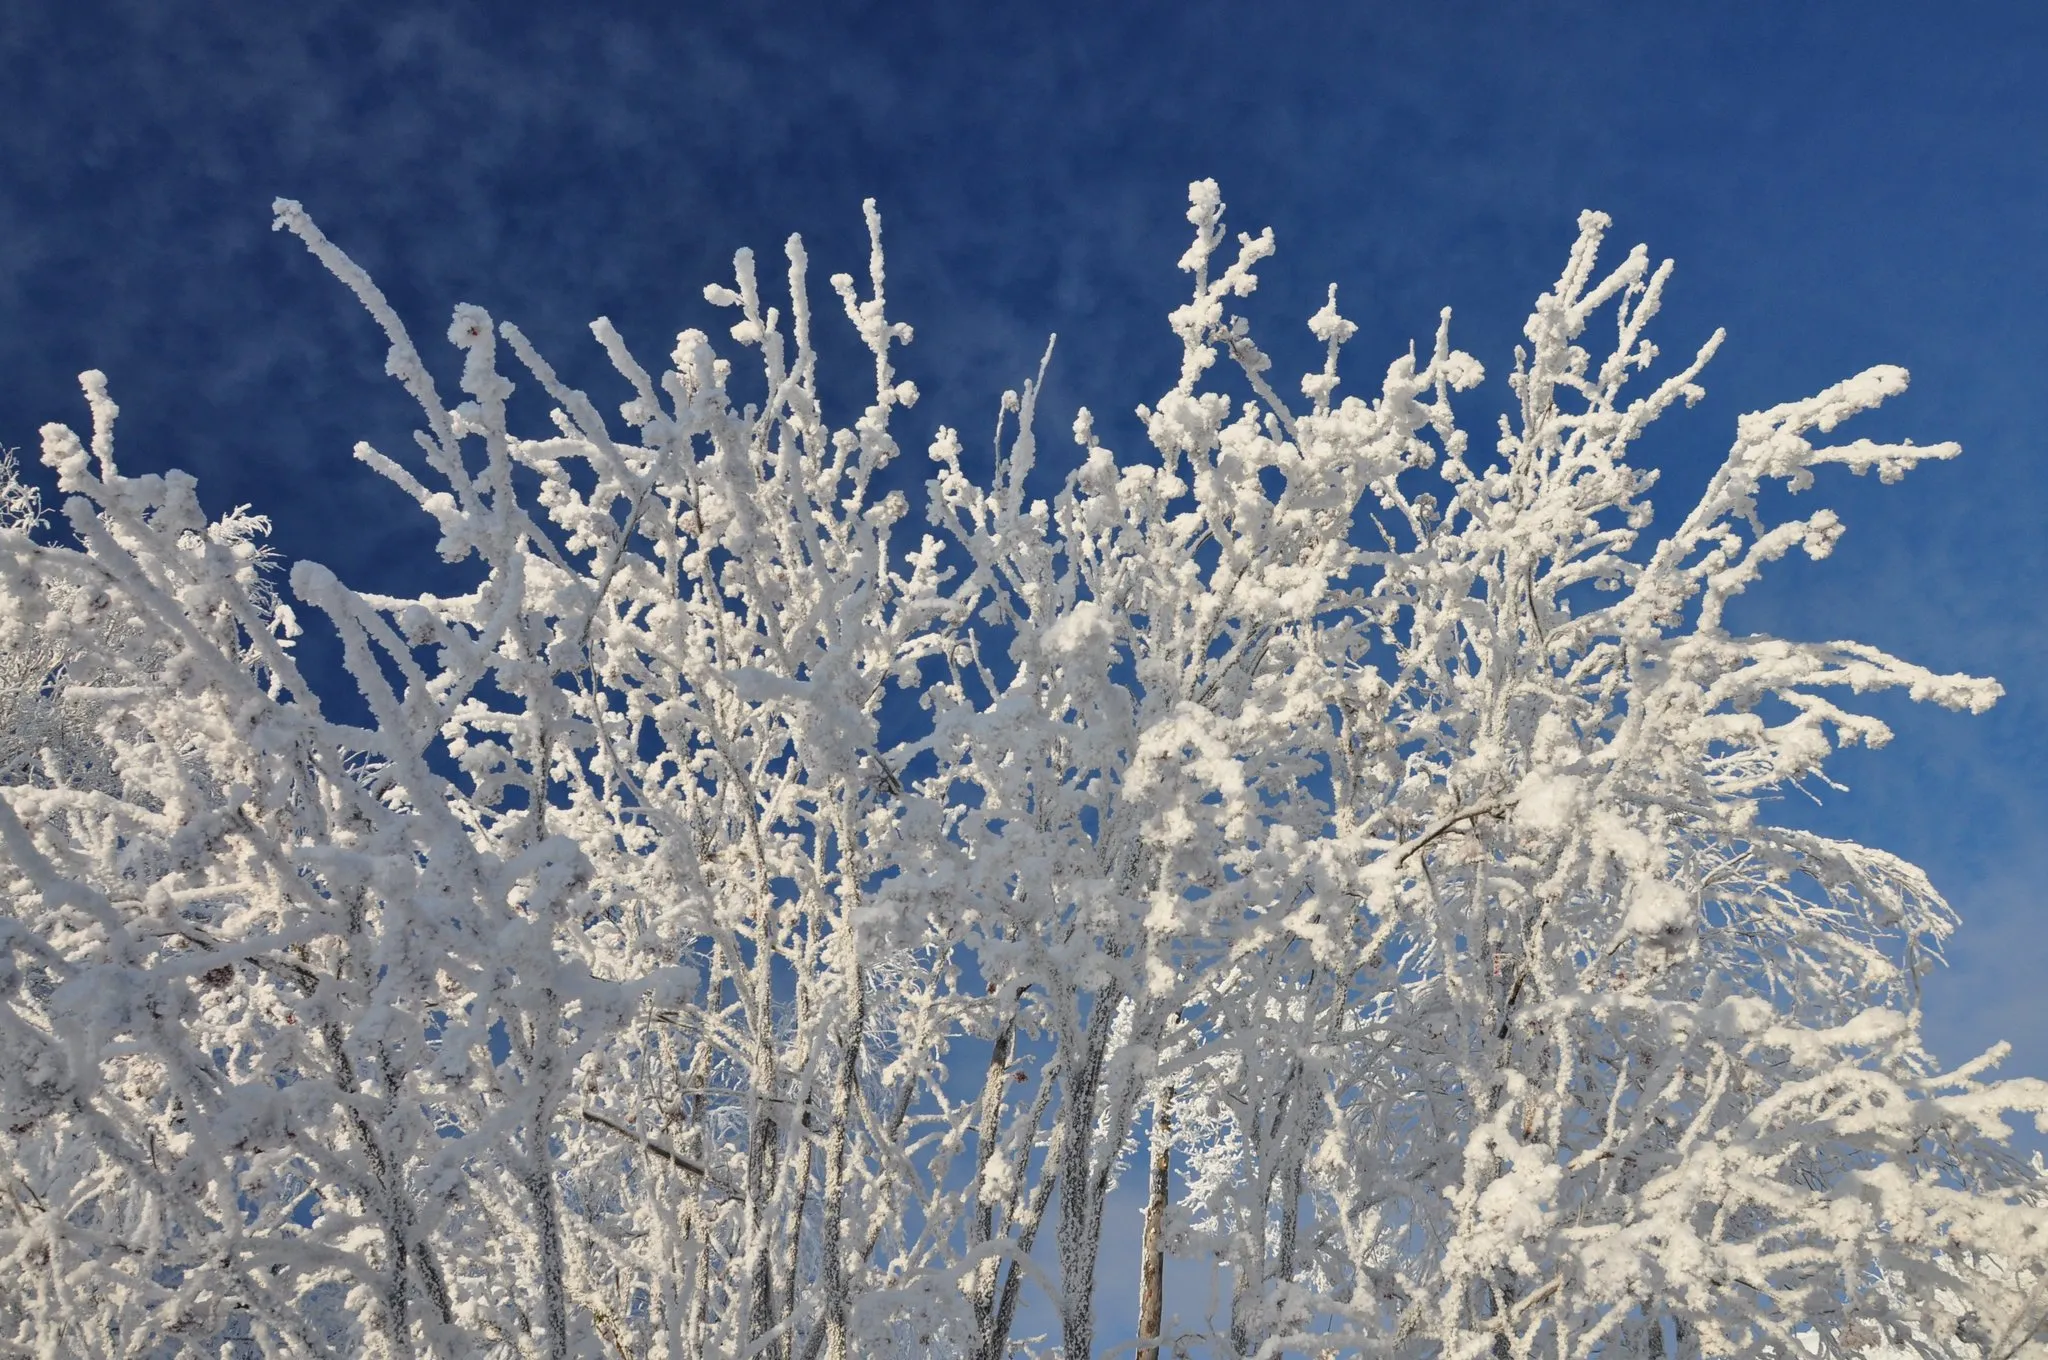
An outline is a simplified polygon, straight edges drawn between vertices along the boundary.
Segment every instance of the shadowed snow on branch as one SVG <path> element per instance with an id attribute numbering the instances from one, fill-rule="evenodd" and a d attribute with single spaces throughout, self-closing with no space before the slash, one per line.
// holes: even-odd
<path id="1" fill-rule="evenodd" d="M 1828 509 L 1779 522 L 1769 483 L 1802 492 L 1829 463 L 1891 479 L 1955 446 L 1827 442 L 1838 423 L 1904 389 L 1890 367 L 1741 420 L 1726 463 L 1662 539 L 1631 446 L 1697 385 L 1720 336 L 1660 381 L 1646 333 L 1672 273 L 1639 248 L 1603 269 L 1604 216 L 1584 214 L 1564 272 L 1531 313 L 1491 450 L 1474 450 L 1453 405 L 1484 373 L 1439 327 L 1368 395 L 1340 395 L 1339 352 L 1356 331 L 1330 301 L 1309 323 L 1327 358 L 1287 396 L 1241 315 L 1272 234 L 1227 241 L 1218 192 L 1192 185 L 1180 380 L 1140 413 L 1152 449 L 1119 456 L 1078 416 L 1079 463 L 1050 500 L 1032 499 L 1041 381 L 1006 397 L 989 482 L 941 428 L 921 527 L 885 475 L 914 385 L 898 377 L 876 211 L 868 279 L 830 282 L 873 367 L 872 400 L 840 425 L 821 391 L 802 243 L 772 303 L 749 252 L 712 288 L 745 367 L 688 329 L 656 376 L 603 319 L 591 327 L 630 395 L 610 419 L 509 325 L 457 307 L 460 398 L 449 402 L 377 286 L 287 200 L 276 218 L 358 296 L 390 340 L 388 368 L 424 413 L 416 451 L 355 453 L 419 504 L 464 590 L 374 596 L 305 561 L 278 583 L 253 514 L 207 519 L 191 477 L 121 473 L 106 379 L 85 374 L 92 432 L 42 431 L 64 503 L 54 527 L 7 467 L 0 497 L 0 627 L 7 720 L 0 861 L 0 1353 L 45 1356 L 825 1357 L 1147 1354 L 1468 1357 L 2019 1355 L 2048 1322 L 2043 1170 L 2008 1151 L 2013 1116 L 2048 1116 L 2048 1086 L 1935 1063 L 1919 1042 L 1918 986 L 1955 917 L 1918 869 L 1878 849 L 1772 824 L 1772 798 L 1820 784 L 1833 749 L 1890 735 L 1847 699 L 1879 688 L 1980 712 L 2000 691 L 1862 646 L 1731 633 L 1728 603 L 1788 551 L 1826 557 L 1842 528 Z M 1144 1270 L 1100 1255 L 1110 1192 L 1134 1163 L 1152 1185 Z M 296 658 L 302 622 L 338 638 L 357 721 L 331 716 Z M 1161 1295 L 1161 1254 L 1216 1263 L 1230 1282 L 1214 1309 Z M 1144 1281 L 1146 1337 L 1105 1334 L 1096 1298 Z M 510 372 L 552 403 L 552 429 L 515 430 Z"/>

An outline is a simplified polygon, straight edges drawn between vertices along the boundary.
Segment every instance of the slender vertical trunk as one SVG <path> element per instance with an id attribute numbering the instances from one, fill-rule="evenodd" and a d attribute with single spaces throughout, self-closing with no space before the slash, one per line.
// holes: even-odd
<path id="1" fill-rule="evenodd" d="M 986 1174 L 1000 1136 L 1005 1090 L 1015 1037 L 1015 1016 L 1002 1027 L 992 1044 L 980 1099 L 974 1184 L 977 1207 L 967 1221 L 967 1243 L 970 1250 L 979 1250 L 993 1239 L 996 1206 L 983 1194 Z M 975 1268 L 970 1299 L 982 1351 L 989 1349 L 1001 1261 L 992 1255 Z"/>
<path id="2" fill-rule="evenodd" d="M 566 1248 L 561 1229 L 549 1137 L 559 1083 L 557 1037 L 555 1031 L 561 1016 L 560 999 L 551 988 L 542 988 L 543 1008 L 533 1027 L 530 1047 L 534 1102 L 527 1133 L 528 1164 L 525 1179 L 539 1240 L 541 1284 L 551 1360 L 567 1360 L 570 1349 Z"/>
<path id="3" fill-rule="evenodd" d="M 392 1258 L 384 1292 L 384 1320 L 391 1340 L 401 1354 L 412 1354 L 409 1312 L 410 1287 L 409 1274 L 409 1242 L 410 1218 L 394 1209 L 386 1226 L 388 1250 Z"/>
<path id="4" fill-rule="evenodd" d="M 774 1300 L 772 1270 L 772 1244 L 774 1233 L 770 1203 L 775 1187 L 780 1129 L 764 1105 L 755 1122 L 749 1146 L 744 1227 L 744 1269 L 748 1299 L 740 1351 L 748 1353 L 751 1343 L 774 1327 Z"/>
<path id="5" fill-rule="evenodd" d="M 1056 1234 L 1061 1268 L 1060 1312 L 1063 1353 L 1071 1358 L 1093 1355 L 1093 1291 L 1100 1248 L 1102 1207 L 1110 1164 L 1097 1164 L 1092 1140 L 1098 1109 L 1102 1068 L 1122 994 L 1112 985 L 1096 996 L 1077 1062 L 1063 1074 L 1067 1100 L 1060 1121 L 1065 1130 L 1066 1173 L 1060 1196 L 1060 1216 Z M 1113 1159 L 1116 1148 L 1106 1150 Z"/>
<path id="6" fill-rule="evenodd" d="M 1279 1215 L 1275 1276 L 1281 1283 L 1292 1284 L 1295 1275 L 1296 1253 L 1300 1236 L 1300 1213 L 1304 1179 L 1301 1148 L 1291 1149 L 1291 1158 L 1282 1179 L 1284 1196 Z"/>
<path id="7" fill-rule="evenodd" d="M 699 1244 L 696 1254 L 694 1297 L 688 1319 L 687 1347 L 683 1360 L 704 1360 L 709 1353 L 709 1339 L 713 1325 L 712 1312 L 713 1272 L 708 1242 Z"/>
<path id="8" fill-rule="evenodd" d="M 812 1180 L 816 1170 L 817 1146 L 814 1141 L 807 1146 L 803 1170 L 797 1189 L 796 1207 L 790 1218 L 789 1238 L 782 1310 L 784 1318 L 794 1318 L 798 1307 L 797 1292 L 801 1265 L 802 1229 Z M 789 1360 L 796 1355 L 796 1337 L 793 1323 L 777 1349 L 780 1355 Z"/>
<path id="9" fill-rule="evenodd" d="M 754 1107 L 747 1151 L 741 1266 L 747 1302 L 741 1316 L 737 1354 L 752 1354 L 752 1343 L 775 1326 L 775 1295 L 773 1287 L 773 1249 L 776 1233 L 774 1198 L 780 1173 L 781 1131 L 769 1103 L 779 1087 L 780 1057 L 774 1029 L 773 962 L 780 933 L 779 913 L 771 896 L 762 901 L 756 915 L 757 949 L 751 965 L 753 1052 L 751 1080 Z"/>
<path id="10" fill-rule="evenodd" d="M 1162 1088 L 1155 1104 L 1151 1136 L 1150 1184 L 1145 1213 L 1142 1247 L 1138 1329 L 1140 1340 L 1152 1342 L 1137 1351 L 1135 1360 L 1159 1360 L 1158 1340 L 1163 1320 L 1163 1250 L 1164 1222 L 1170 1189 L 1170 1152 L 1174 1088 L 1170 1083 Z"/>
<path id="11" fill-rule="evenodd" d="M 827 1140 L 825 1182 L 821 1195 L 820 1266 L 821 1315 L 800 1354 L 803 1360 L 815 1360 L 822 1349 L 832 1360 L 846 1360 L 850 1340 L 847 1327 L 851 1303 L 851 1286 L 847 1278 L 844 1226 L 846 1188 L 851 1177 L 851 1137 L 859 1075 L 859 1062 L 867 1018 L 865 978 L 857 967 L 852 972 L 854 1006 L 843 1040 Z"/>
<path id="12" fill-rule="evenodd" d="M 570 1353 L 569 1310 L 566 1286 L 566 1258 L 555 1201 L 553 1176 L 546 1162 L 544 1143 L 539 1160 L 529 1171 L 525 1184 L 533 1205 L 539 1239 L 544 1308 L 550 1360 L 567 1360 Z"/>
<path id="13" fill-rule="evenodd" d="M 1055 1083 L 1052 1071 L 1042 1072 L 1039 1090 L 1024 1120 L 1019 1159 L 1004 1208 L 1005 1231 L 1013 1236 L 1016 1255 L 1008 1265 L 992 1320 L 979 1334 L 976 1360 L 1003 1360 L 1008 1354 L 1008 1339 L 1014 1322 L 1023 1272 L 1021 1258 L 1030 1254 L 1037 1232 L 1064 1169 L 1064 1126 L 1056 1123 L 1050 1134 L 1037 1185 L 1026 1195 L 1025 1191 L 1032 1146 L 1047 1111 Z"/>
<path id="14" fill-rule="evenodd" d="M 1267 1330 L 1265 1310 L 1269 1269 L 1267 1258 L 1267 1228 L 1273 1196 L 1273 1177 L 1270 1171 L 1255 1172 L 1243 1221 L 1232 1235 L 1238 1258 L 1232 1281 L 1229 1332 L 1233 1355 L 1249 1357 L 1257 1350 L 1257 1338 Z M 1254 1127 L 1247 1139 L 1252 1167 L 1267 1165 L 1264 1144 L 1270 1140 L 1262 1127 Z"/>

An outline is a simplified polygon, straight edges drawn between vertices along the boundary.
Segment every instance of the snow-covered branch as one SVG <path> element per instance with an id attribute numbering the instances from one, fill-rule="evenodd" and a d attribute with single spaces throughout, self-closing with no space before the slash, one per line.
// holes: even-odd
<path id="1" fill-rule="evenodd" d="M 993 478 L 977 481 L 951 428 L 934 438 L 924 527 L 888 474 L 916 387 L 901 377 L 875 207 L 867 278 L 830 283 L 873 368 L 872 398 L 842 421 L 821 391 L 803 245 L 771 297 L 748 251 L 704 298 L 732 315 L 728 347 L 691 328 L 655 374 L 607 320 L 591 327 L 629 396 L 611 420 L 509 324 L 456 307 L 454 405 L 384 295 L 292 202 L 276 218 L 365 303 L 424 422 L 417 456 L 356 450 L 432 520 L 463 590 L 362 593 L 311 561 L 282 574 L 247 508 L 209 520 L 191 477 L 120 472 L 106 379 L 85 375 L 93 434 L 44 429 L 63 525 L 0 468 L 0 1269 L 0 1350 L 33 1355 L 707 1356 L 1082 1355 L 1164 1340 L 1186 1353 L 1534 1357 L 2016 1354 L 2040 1339 L 2048 1238 L 2042 1171 L 2008 1151 L 2013 1117 L 2048 1118 L 2048 1086 L 1939 1065 L 1919 1041 L 1919 982 L 1956 918 L 1920 870 L 1877 849 L 1773 824 L 1770 800 L 1818 784 L 1836 747 L 1889 737 L 1852 697 L 1880 689 L 1980 712 L 2000 690 L 1858 645 L 1736 633 L 1733 601 L 1792 549 L 1824 558 L 1842 530 L 1832 511 L 1771 523 L 1765 482 L 1805 491 L 1828 464 L 1891 479 L 1954 446 L 1812 442 L 1905 387 L 1889 367 L 1741 420 L 1725 465 L 1661 540 L 1636 444 L 1691 401 L 1720 337 L 1642 391 L 1670 263 L 1600 263 L 1607 219 L 1584 214 L 1563 274 L 1532 311 L 1491 455 L 1474 450 L 1454 405 L 1485 373 L 1451 342 L 1448 314 L 1365 395 L 1344 395 L 1336 292 L 1308 324 L 1322 356 L 1291 407 L 1242 315 L 1273 235 L 1227 237 L 1220 193 L 1192 185 L 1191 300 L 1168 318 L 1183 355 L 1175 387 L 1137 410 L 1151 448 L 1119 455 L 1078 415 L 1079 461 L 1050 500 L 1031 499 L 1045 372 L 1005 398 Z M 1145 1339 L 1102 1334 L 1104 1215 L 1132 1165 L 1150 1168 Z M 1232 1280 L 1219 1316 L 1160 1293 L 1160 1252 L 1215 1261 Z M 358 723 L 296 660 L 302 627 L 334 631 Z M 1016 1334 L 1037 1297 L 1060 1334 L 1039 1346 Z M 514 419 L 521 382 L 553 407 L 541 430 Z"/>

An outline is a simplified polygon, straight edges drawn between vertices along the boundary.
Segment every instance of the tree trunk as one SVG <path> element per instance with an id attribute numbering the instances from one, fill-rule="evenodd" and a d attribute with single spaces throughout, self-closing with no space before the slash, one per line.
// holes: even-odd
<path id="1" fill-rule="evenodd" d="M 1150 1184 L 1143 1231 L 1138 1326 L 1139 1340 L 1151 1342 L 1137 1350 L 1135 1360 L 1159 1360 L 1158 1340 L 1163 1319 L 1163 1236 L 1170 1181 L 1170 1140 L 1174 1087 L 1164 1085 L 1155 1104 L 1151 1136 Z"/>

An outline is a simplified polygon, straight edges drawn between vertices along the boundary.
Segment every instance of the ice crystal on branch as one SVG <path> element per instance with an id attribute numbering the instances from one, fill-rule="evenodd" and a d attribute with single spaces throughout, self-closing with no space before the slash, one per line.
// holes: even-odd
<path id="1" fill-rule="evenodd" d="M 776 1356 L 1091 1354 L 1482 1356 L 2020 1354 L 2048 1318 L 2043 1174 L 2007 1151 L 2013 1117 L 2048 1114 L 2048 1086 L 1937 1065 L 1919 1042 L 1918 983 L 1955 918 L 1919 870 L 1878 849 L 1772 824 L 1769 799 L 1820 780 L 1834 748 L 1889 735 L 1850 698 L 1877 688 L 1980 711 L 1999 690 L 1863 647 L 1732 633 L 1727 604 L 1790 550 L 1825 557 L 1842 528 L 1831 511 L 1771 520 L 1767 482 L 1804 490 L 1826 463 L 1892 479 L 1954 446 L 1827 442 L 1838 423 L 1904 389 L 1889 367 L 1742 420 L 1725 464 L 1661 539 L 1634 445 L 1698 386 L 1719 335 L 1661 379 L 1647 332 L 1672 274 L 1640 248 L 1604 269 L 1605 217 L 1589 213 L 1508 374 L 1514 409 L 1475 447 L 1454 406 L 1485 374 L 1438 329 L 1367 389 L 1339 369 L 1356 328 L 1330 300 L 1308 323 L 1324 357 L 1292 405 L 1241 314 L 1273 236 L 1228 238 L 1219 192 L 1192 185 L 1179 381 L 1139 411 L 1152 449 L 1119 455 L 1078 415 L 1079 462 L 1050 501 L 1029 499 L 1043 376 L 1006 399 L 993 480 L 970 477 L 952 430 L 933 441 L 926 524 L 876 478 L 901 452 L 891 422 L 919 393 L 898 375 L 876 211 L 867 281 L 830 281 L 873 366 L 873 397 L 848 420 L 821 393 L 802 243 L 772 301 L 747 251 L 705 300 L 729 312 L 731 351 L 688 329 L 657 376 L 606 320 L 591 327 L 630 394 L 613 420 L 482 308 L 454 310 L 460 394 L 451 405 L 377 286 L 288 201 L 276 214 L 367 306 L 424 421 L 417 453 L 355 452 L 416 502 L 478 584 L 457 594 L 369 595 L 302 561 L 281 590 L 248 511 L 208 521 L 190 477 L 120 473 L 105 380 L 86 375 L 93 436 L 43 431 L 75 545 L 60 543 L 9 471 L 0 490 L 0 625 L 9 657 L 0 893 L 0 1345 L 25 1354 Z M 329 717 L 290 644 L 304 621 L 334 631 L 368 724 Z M 1143 1268 L 1102 1257 L 1105 1212 L 1142 1146 L 1149 1187 Z M 1161 1297 L 1163 1252 L 1228 1268 L 1221 1305 Z M 1142 1297 L 1139 1338 L 1105 1335 L 1096 1313 L 1105 1268 Z M 547 394 L 553 427 L 522 432 L 507 410 L 516 381 Z M 738 364 L 759 370 L 761 401 L 733 397 Z"/>

